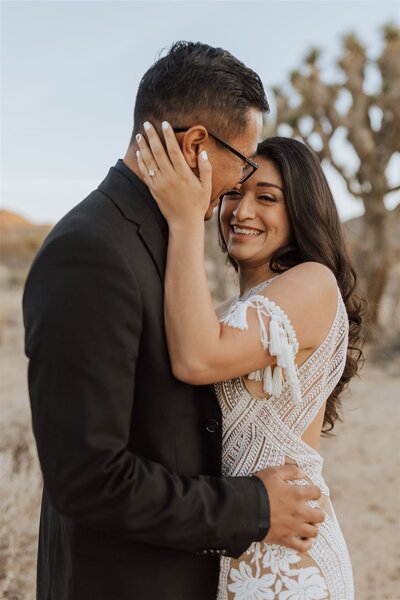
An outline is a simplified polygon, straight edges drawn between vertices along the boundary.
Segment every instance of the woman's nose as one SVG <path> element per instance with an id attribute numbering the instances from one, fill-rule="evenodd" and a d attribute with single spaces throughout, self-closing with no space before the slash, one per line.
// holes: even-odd
<path id="1" fill-rule="evenodd" d="M 243 196 L 239 203 L 233 212 L 234 216 L 240 221 L 251 218 L 255 218 L 255 210 L 254 203 L 249 195 L 245 194 L 247 195 Z"/>

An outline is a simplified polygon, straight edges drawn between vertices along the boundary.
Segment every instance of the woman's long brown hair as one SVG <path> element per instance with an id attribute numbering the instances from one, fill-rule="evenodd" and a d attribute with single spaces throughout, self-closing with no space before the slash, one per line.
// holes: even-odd
<path id="1" fill-rule="evenodd" d="M 259 144 L 257 155 L 272 162 L 280 173 L 283 181 L 284 192 L 291 228 L 291 240 L 288 244 L 278 249 L 270 259 L 270 267 L 273 272 L 281 273 L 298 264 L 309 261 L 317 262 L 326 266 L 334 273 L 347 310 L 349 321 L 349 342 L 345 367 L 342 376 L 327 401 L 324 419 L 323 433 L 327 433 L 333 429 L 335 421 L 340 418 L 341 401 L 339 396 L 352 378 L 356 375 L 363 362 L 362 346 L 364 341 L 363 326 L 364 302 L 356 292 L 357 277 L 346 248 L 342 227 L 334 200 L 328 184 L 317 157 L 305 144 L 290 138 L 272 137 Z M 227 252 L 226 244 L 219 225 L 221 247 Z M 228 255 L 229 262 L 237 269 L 235 261 Z"/>

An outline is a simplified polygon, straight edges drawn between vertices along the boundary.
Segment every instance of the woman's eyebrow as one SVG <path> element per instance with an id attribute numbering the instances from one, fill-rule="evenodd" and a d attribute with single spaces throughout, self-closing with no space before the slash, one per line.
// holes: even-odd
<path id="1" fill-rule="evenodd" d="M 283 194 L 284 192 L 283 188 L 275 184 L 267 182 L 257 182 L 256 185 L 256 187 L 273 187 L 279 189 Z"/>

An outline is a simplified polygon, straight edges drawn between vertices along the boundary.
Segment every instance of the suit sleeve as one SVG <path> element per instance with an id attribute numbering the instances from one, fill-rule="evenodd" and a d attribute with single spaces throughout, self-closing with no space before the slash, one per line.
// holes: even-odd
<path id="1" fill-rule="evenodd" d="M 265 527 L 259 528 L 267 507 L 262 506 L 258 478 L 185 477 L 169 471 L 159 464 L 134 454 L 128 450 L 136 368 L 141 334 L 142 312 L 141 301 L 133 273 L 115 248 L 89 233 L 62 233 L 46 242 L 33 264 L 26 284 L 23 303 L 26 334 L 26 352 L 29 359 L 28 377 L 33 427 L 46 489 L 53 506 L 62 514 L 96 530 L 122 538 L 189 551 L 198 551 L 204 548 L 225 548 L 230 556 L 237 556 L 254 541 L 266 535 Z"/>

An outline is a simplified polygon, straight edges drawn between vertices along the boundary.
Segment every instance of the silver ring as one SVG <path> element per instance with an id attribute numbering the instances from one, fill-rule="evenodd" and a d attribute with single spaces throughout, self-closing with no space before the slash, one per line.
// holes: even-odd
<path id="1" fill-rule="evenodd" d="M 150 169 L 149 168 L 148 173 L 150 177 L 154 177 L 158 169 L 157 168 L 155 169 Z"/>

